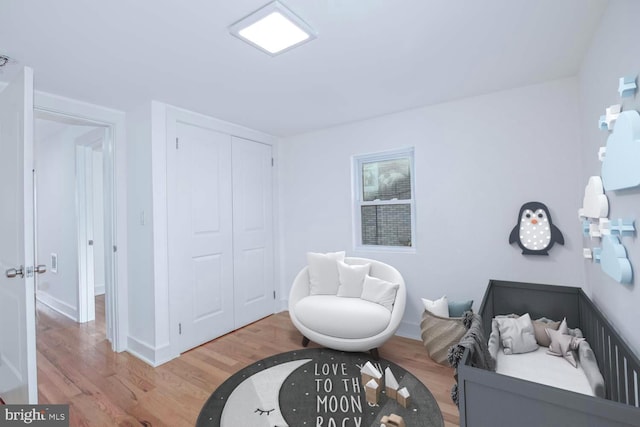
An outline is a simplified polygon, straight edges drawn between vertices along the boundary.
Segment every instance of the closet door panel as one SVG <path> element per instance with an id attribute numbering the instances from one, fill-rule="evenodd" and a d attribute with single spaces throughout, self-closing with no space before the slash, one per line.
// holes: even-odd
<path id="1" fill-rule="evenodd" d="M 274 285 L 273 215 L 272 153 L 269 145 L 237 137 L 232 138 L 234 251 L 234 276 L 235 324 L 236 328 L 243 326 L 274 313 L 275 308 Z"/>
<path id="2" fill-rule="evenodd" d="M 231 154 L 231 136 L 213 130 L 178 122 L 176 126 L 177 140 L 174 148 L 170 143 L 167 155 L 168 177 L 169 276 L 171 304 L 177 304 L 172 312 L 177 314 L 175 321 L 170 322 L 179 328 L 179 347 L 181 352 L 199 345 L 234 329 L 233 305 L 233 253 L 232 190 L 230 158 Z"/>

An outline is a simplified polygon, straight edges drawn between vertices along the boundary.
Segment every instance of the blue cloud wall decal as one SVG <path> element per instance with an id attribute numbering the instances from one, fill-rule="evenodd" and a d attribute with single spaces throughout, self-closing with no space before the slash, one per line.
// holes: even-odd
<path id="1" fill-rule="evenodd" d="M 603 161 L 602 168 L 602 178 L 605 190 L 617 190 L 627 188 L 631 188 L 640 185 L 640 115 L 637 111 L 632 110 L 621 113 L 616 121 L 613 131 L 608 138 L 607 142 L 606 151 Z"/>
<path id="2" fill-rule="evenodd" d="M 617 237 L 608 235 L 610 236 L 603 236 L 601 252 L 600 253 L 600 262 L 603 272 L 610 276 L 619 283 L 628 284 L 632 283 L 632 268 L 627 256 L 626 250 Z"/>
<path id="3" fill-rule="evenodd" d="M 619 89 L 618 89 L 620 96 L 624 98 L 628 97 L 632 97 L 634 95 L 637 88 L 636 79 L 636 75 L 632 76 L 627 76 L 619 78 Z"/>

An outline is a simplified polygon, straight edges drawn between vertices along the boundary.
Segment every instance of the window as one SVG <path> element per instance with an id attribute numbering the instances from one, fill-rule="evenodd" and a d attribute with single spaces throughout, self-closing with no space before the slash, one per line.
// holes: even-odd
<path id="1" fill-rule="evenodd" d="M 353 160 L 354 180 L 354 224 L 356 244 L 356 248 L 369 249 L 376 248 L 397 251 L 412 251 L 415 244 L 415 219 L 413 171 L 414 167 L 414 152 L 413 148 L 366 155 L 355 156 Z"/>

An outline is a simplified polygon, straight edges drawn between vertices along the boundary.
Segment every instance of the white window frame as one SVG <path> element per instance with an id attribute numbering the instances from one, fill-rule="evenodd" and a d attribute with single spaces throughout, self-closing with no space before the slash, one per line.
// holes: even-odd
<path id="1" fill-rule="evenodd" d="M 381 252 L 416 253 L 415 175 L 415 162 L 414 147 L 398 149 L 369 154 L 359 155 L 352 156 L 352 176 L 353 190 L 352 194 L 353 206 L 353 228 L 354 250 L 365 252 Z M 411 246 L 366 245 L 362 243 L 362 206 L 396 205 L 397 204 L 406 204 L 410 205 L 411 218 Z M 394 160 L 408 157 L 410 161 L 411 199 L 403 200 L 385 200 L 363 201 L 362 164 L 367 163 L 382 161 Z"/>

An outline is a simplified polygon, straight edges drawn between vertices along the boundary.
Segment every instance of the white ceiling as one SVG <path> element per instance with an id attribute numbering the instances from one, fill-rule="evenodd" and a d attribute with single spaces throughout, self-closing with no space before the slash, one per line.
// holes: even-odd
<path id="1" fill-rule="evenodd" d="M 0 5 L 0 52 L 17 60 L 1 71 L 0 80 L 9 80 L 22 64 L 35 68 L 36 89 L 126 111 L 154 99 L 276 135 L 285 136 L 416 107 L 575 75 L 608 1 L 597 0 L 282 0 L 318 32 L 317 40 L 273 58 L 230 35 L 226 28 L 269 0 L 1 0 Z"/>

